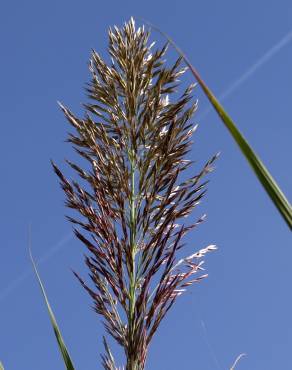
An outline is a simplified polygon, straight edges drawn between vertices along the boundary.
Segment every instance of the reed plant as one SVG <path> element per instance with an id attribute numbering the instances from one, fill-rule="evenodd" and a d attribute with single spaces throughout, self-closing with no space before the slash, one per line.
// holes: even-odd
<path id="1" fill-rule="evenodd" d="M 84 105 L 85 115 L 80 119 L 60 103 L 61 108 L 75 132 L 69 134 L 68 140 L 81 158 L 85 159 L 86 165 L 66 161 L 79 177 L 79 182 L 67 179 L 56 165 L 52 163 L 66 196 L 66 205 L 79 213 L 79 217 L 68 216 L 69 221 L 73 223 L 75 234 L 88 250 L 85 262 L 89 270 L 91 284 L 75 273 L 77 278 L 93 300 L 94 309 L 102 318 L 106 331 L 125 351 L 125 370 L 144 370 L 146 361 L 149 345 L 161 322 L 178 297 L 190 286 L 207 276 L 203 271 L 203 258 L 205 254 L 216 249 L 214 244 L 193 252 L 185 258 L 182 251 L 186 244 L 182 243 L 184 235 L 204 221 L 204 216 L 189 223 L 184 222 L 205 195 L 207 182 L 204 177 L 210 172 L 217 155 L 210 159 L 196 175 L 187 178 L 185 171 L 190 170 L 194 162 L 185 158 L 192 145 L 191 137 L 197 128 L 190 122 L 197 109 L 197 102 L 192 99 L 194 84 L 183 90 L 179 79 L 187 69 L 180 65 L 185 63 L 225 125 L 288 226 L 292 229 L 292 208 L 288 200 L 261 160 L 256 154 L 235 124 L 185 55 L 170 38 L 154 26 L 148 23 L 152 27 L 160 32 L 175 48 L 181 57 L 169 67 L 165 60 L 168 44 L 152 52 L 155 43 L 149 44 L 150 33 L 143 27 L 136 29 L 133 18 L 122 27 L 109 30 L 109 53 L 112 61 L 108 65 L 96 51 L 92 52 L 89 67 L 92 78 L 86 89 L 90 100 Z M 33 267 L 41 289 L 64 363 L 67 370 L 74 370 L 74 365 L 65 344 L 30 250 Z M 103 339 L 105 352 L 102 356 L 103 369 L 118 370 L 105 335 Z M 231 370 L 235 367 L 244 354 L 236 358 Z M 5 369 L 0 361 L 0 370 Z"/>
<path id="2" fill-rule="evenodd" d="M 133 18 L 122 27 L 109 30 L 109 53 L 112 61 L 108 65 L 95 50 L 92 53 L 89 65 L 91 80 L 87 87 L 89 102 L 84 105 L 85 113 L 83 118 L 79 118 L 60 103 L 61 108 L 74 130 L 67 138 L 82 160 L 79 164 L 67 161 L 80 180 L 68 180 L 55 163 L 52 164 L 65 194 L 67 207 L 76 211 L 80 216 L 66 216 L 73 223 L 76 237 L 84 244 L 88 251 L 85 261 L 92 283 L 75 274 L 79 281 L 92 298 L 95 312 L 102 317 L 105 330 L 122 348 L 125 353 L 125 370 L 144 370 L 146 361 L 149 345 L 161 322 L 176 300 L 188 287 L 206 277 L 202 265 L 205 254 L 216 249 L 213 244 L 199 250 L 193 250 L 186 257 L 182 251 L 186 246 L 182 241 L 185 234 L 203 222 L 204 217 L 187 222 L 187 218 L 205 195 L 207 182 L 204 177 L 211 171 L 216 155 L 188 179 L 185 172 L 192 169 L 193 161 L 186 158 L 192 143 L 191 138 L 196 129 L 191 119 L 197 108 L 197 102 L 192 99 L 194 84 L 182 90 L 179 79 L 187 69 L 181 66 L 181 57 L 170 67 L 164 60 L 168 45 L 153 51 L 155 45 L 149 43 L 150 33 L 142 27 L 136 28 Z M 105 336 L 104 337 L 105 352 L 102 356 L 103 368 L 109 370 L 117 369 L 115 361 Z"/>

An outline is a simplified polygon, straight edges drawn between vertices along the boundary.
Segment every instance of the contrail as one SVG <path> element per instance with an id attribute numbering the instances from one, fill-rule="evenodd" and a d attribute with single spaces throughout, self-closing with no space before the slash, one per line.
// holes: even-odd
<path id="1" fill-rule="evenodd" d="M 201 322 L 201 325 L 204 335 L 205 342 L 210 353 L 216 366 L 218 370 L 222 370 L 222 368 L 217 357 L 214 349 L 210 342 L 206 326 L 204 321 L 201 318 L 200 324 Z"/>
<path id="2" fill-rule="evenodd" d="M 33 273 L 33 269 L 32 268 L 28 268 L 22 272 L 18 277 L 10 282 L 6 288 L 1 291 L 0 292 L 0 302 L 4 300 L 9 294 L 17 288 Z M 71 240 L 73 239 L 73 233 L 70 233 L 65 236 L 61 239 L 55 244 L 49 248 L 47 252 L 42 255 L 38 260 L 37 258 L 37 264 L 39 265 L 44 263 L 51 258 L 64 246 Z"/>
<path id="3" fill-rule="evenodd" d="M 223 101 L 235 91 L 249 78 L 261 67 L 266 63 L 274 56 L 284 47 L 291 42 L 292 38 L 292 29 L 287 34 L 272 47 L 249 68 L 247 70 L 242 76 L 237 79 L 224 91 L 219 95 L 219 100 Z M 27 278 L 32 274 L 32 269 L 26 269 L 20 276 L 9 283 L 7 287 L 0 292 L 0 302 L 2 301 Z M 38 264 L 42 264 L 48 260 L 59 251 L 59 249 L 69 242 L 73 238 L 73 234 L 71 233 L 64 237 L 56 244 L 50 248 L 48 252 L 41 256 L 37 262 Z M 212 109 L 213 108 L 209 107 L 199 116 L 200 121 L 207 116 Z"/>
<path id="4" fill-rule="evenodd" d="M 252 65 L 240 77 L 234 81 L 219 95 L 218 100 L 223 101 L 233 93 L 260 68 L 271 59 L 284 47 L 292 41 L 292 29 L 288 33 L 273 46 Z M 213 109 L 210 107 L 204 111 L 199 117 L 201 120 L 206 117 L 208 113 Z"/>

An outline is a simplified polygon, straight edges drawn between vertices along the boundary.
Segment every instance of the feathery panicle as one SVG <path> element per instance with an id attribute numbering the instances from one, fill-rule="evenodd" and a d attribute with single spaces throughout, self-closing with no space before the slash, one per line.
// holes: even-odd
<path id="1" fill-rule="evenodd" d="M 148 46 L 149 33 L 143 27 L 136 29 L 133 18 L 120 29 L 115 27 L 109 31 L 109 52 L 112 63 L 108 66 L 97 52 L 93 51 L 89 66 L 92 78 L 87 90 L 91 102 L 85 105 L 86 113 L 84 118 L 77 118 L 68 108 L 60 105 L 68 121 L 75 129 L 75 134 L 70 133 L 68 139 L 78 154 L 90 164 L 87 170 L 72 162 L 67 162 L 82 180 L 82 185 L 75 181 L 68 181 L 57 167 L 53 165 L 67 198 L 66 205 L 80 213 L 82 218 L 67 217 L 76 226 L 75 235 L 87 248 L 90 253 L 85 259 L 94 288 L 90 287 L 82 278 L 75 274 L 83 286 L 93 299 L 95 312 L 103 316 L 105 329 L 124 349 L 126 357 L 126 370 L 140 370 L 144 369 L 149 344 L 161 321 L 176 299 L 191 285 L 206 276 L 202 271 L 202 256 L 216 248 L 212 245 L 179 260 L 176 253 L 183 248 L 182 239 L 185 234 L 203 221 L 204 217 L 188 225 L 182 223 L 181 219 L 187 217 L 198 204 L 204 195 L 207 182 L 202 179 L 211 171 L 216 156 L 206 163 L 199 173 L 184 181 L 180 181 L 180 176 L 193 162 L 185 159 L 186 154 L 190 151 L 191 137 L 196 128 L 189 121 L 198 106 L 192 99 L 193 85 L 184 90 L 178 99 L 174 99 L 179 83 L 178 78 L 186 71 L 181 66 L 181 57 L 169 68 L 163 59 L 167 50 L 167 46 L 152 52 L 153 45 Z M 106 355 L 102 356 L 104 369 L 116 369 L 113 358 L 105 340 Z"/>

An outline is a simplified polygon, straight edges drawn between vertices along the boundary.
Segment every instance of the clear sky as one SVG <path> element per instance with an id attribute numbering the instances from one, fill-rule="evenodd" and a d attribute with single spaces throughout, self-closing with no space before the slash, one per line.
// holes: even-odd
<path id="1" fill-rule="evenodd" d="M 115 24 L 120 25 L 131 16 L 145 18 L 159 26 L 176 40 L 216 94 L 225 96 L 224 105 L 277 180 L 288 198 L 292 200 L 291 149 L 292 127 L 292 36 L 292 3 L 288 0 L 251 0 L 143 1 L 9 0 L 0 3 L 0 101 L 1 123 L 0 168 L 1 178 L 0 309 L 0 358 L 5 365 L 5 370 L 62 370 L 63 366 L 49 322 L 45 307 L 29 261 L 27 246 L 27 224 L 32 223 L 33 249 L 54 310 L 77 369 L 84 370 L 101 369 L 99 353 L 103 351 L 101 340 L 102 328 L 97 317 L 90 308 L 91 301 L 71 273 L 71 268 L 86 276 L 83 260 L 84 247 L 71 237 L 71 227 L 64 218 L 63 194 L 49 164 L 50 157 L 63 167 L 63 160 L 73 152 L 64 141 L 69 127 L 55 101 L 60 100 L 77 113 L 81 112 L 81 102 L 85 102 L 84 87 L 89 78 L 87 64 L 91 47 L 106 55 L 107 27 Z M 237 368 L 263 370 L 292 369 L 292 325 L 291 268 L 292 252 L 291 233 L 264 192 L 227 132 L 198 89 L 199 111 L 195 119 L 200 125 L 190 157 L 199 161 L 195 171 L 214 153 L 221 151 L 221 156 L 212 175 L 207 196 L 195 213 L 195 218 L 207 212 L 208 221 L 187 237 L 189 252 L 214 243 L 220 250 L 207 257 L 205 266 L 210 277 L 180 298 L 163 323 L 150 348 L 147 370 L 166 370 L 188 369 L 197 370 L 227 370 L 240 352 L 248 353 Z M 161 37 L 153 32 L 152 39 L 161 41 Z M 186 82 L 192 82 L 192 75 L 186 75 Z"/>

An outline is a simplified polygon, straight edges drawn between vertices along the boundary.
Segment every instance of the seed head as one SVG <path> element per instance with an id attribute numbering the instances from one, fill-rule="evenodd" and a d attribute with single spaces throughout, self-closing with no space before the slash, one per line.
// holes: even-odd
<path id="1" fill-rule="evenodd" d="M 86 89 L 91 102 L 85 104 L 85 118 L 78 118 L 67 108 L 60 104 L 62 110 L 75 131 L 69 134 L 68 140 L 77 152 L 88 164 L 84 166 L 67 161 L 80 178 L 80 182 L 67 180 L 54 163 L 54 167 L 66 196 L 66 206 L 79 212 L 79 218 L 67 217 L 75 226 L 75 235 L 87 247 L 89 254 L 85 258 L 93 285 L 91 286 L 76 274 L 80 282 L 93 299 L 95 311 L 102 316 L 106 331 L 123 347 L 126 357 L 126 370 L 140 370 L 144 369 L 149 344 L 160 323 L 177 298 L 192 284 L 201 280 L 207 274 L 202 274 L 202 256 L 216 248 L 212 245 L 194 252 L 190 256 L 178 259 L 179 252 L 184 246 L 182 239 L 185 234 L 203 221 L 204 217 L 187 225 L 182 220 L 190 214 L 204 196 L 207 182 L 202 179 L 211 171 L 216 155 L 195 175 L 183 182 L 180 175 L 194 163 L 184 158 L 190 150 L 191 138 L 197 127 L 189 122 L 197 107 L 197 102 L 192 102 L 193 84 L 178 96 L 179 79 L 186 70 L 181 65 L 181 57 L 170 68 L 164 59 L 168 45 L 153 51 L 153 44 L 149 45 L 149 32 L 142 27 L 136 29 L 133 18 L 120 29 L 116 27 L 109 30 L 109 53 L 112 61 L 108 65 L 96 51 L 92 51 L 90 63 L 91 80 Z M 104 369 L 116 369 L 113 357 L 105 338 L 104 341 L 106 354 L 102 356 Z"/>

